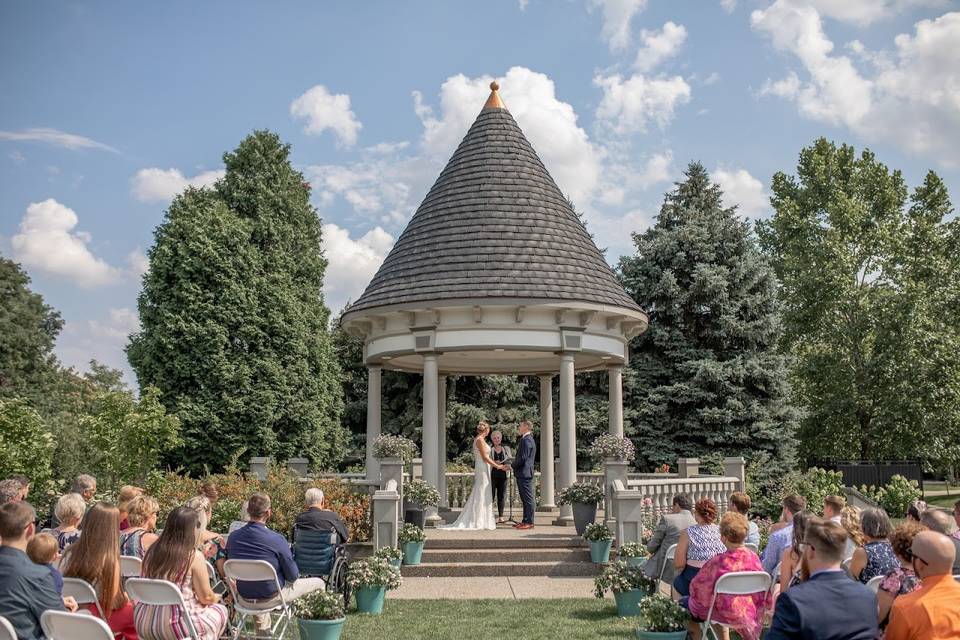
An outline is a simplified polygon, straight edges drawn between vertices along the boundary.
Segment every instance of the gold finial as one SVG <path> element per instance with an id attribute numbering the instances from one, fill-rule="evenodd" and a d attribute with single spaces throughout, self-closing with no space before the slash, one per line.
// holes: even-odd
<path id="1" fill-rule="evenodd" d="M 491 93 L 483 107 L 484 109 L 493 108 L 497 108 L 506 109 L 506 108 L 498 93 L 500 86 L 494 79 L 490 84 Z"/>

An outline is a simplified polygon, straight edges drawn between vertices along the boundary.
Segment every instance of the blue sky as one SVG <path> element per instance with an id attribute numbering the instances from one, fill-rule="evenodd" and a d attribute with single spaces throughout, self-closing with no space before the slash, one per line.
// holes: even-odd
<path id="1" fill-rule="evenodd" d="M 960 188 L 956 154 L 960 139 L 960 18 L 957 4 L 944 0 L 598 0 L 437 2 L 2 3 L 0 11 L 0 253 L 23 263 L 37 289 L 67 320 L 56 350 L 64 363 L 82 368 L 92 357 L 130 372 L 122 350 L 127 333 L 137 328 L 136 299 L 144 256 L 171 196 L 188 184 L 210 183 L 222 168 L 221 156 L 255 128 L 271 128 L 292 144 L 292 160 L 308 176 L 324 224 L 329 265 L 327 299 L 335 310 L 359 295 L 483 104 L 491 78 L 500 80 L 502 97 L 564 191 L 571 195 L 612 262 L 631 249 L 629 233 L 649 226 L 664 192 L 689 161 L 700 160 L 750 219 L 769 215 L 768 186 L 775 170 L 793 171 L 799 150 L 819 135 L 871 149 L 915 186 L 929 168 L 939 171 L 955 194 Z"/>

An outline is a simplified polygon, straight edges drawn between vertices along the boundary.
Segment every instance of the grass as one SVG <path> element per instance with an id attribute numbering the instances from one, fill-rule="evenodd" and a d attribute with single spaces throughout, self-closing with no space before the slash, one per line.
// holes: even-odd
<path id="1" fill-rule="evenodd" d="M 936 506 L 952 510 L 955 504 L 960 497 L 955 494 L 951 496 L 939 496 L 926 498 L 926 502 L 931 506 Z"/>
<path id="2" fill-rule="evenodd" d="M 608 599 L 520 600 L 390 600 L 388 596 L 383 614 L 375 616 L 349 612 L 341 640 L 400 640 L 426 638 L 430 640 L 462 640 L 466 638 L 503 638 L 583 640 L 599 638 L 633 638 L 636 619 L 617 618 L 615 605 Z"/>

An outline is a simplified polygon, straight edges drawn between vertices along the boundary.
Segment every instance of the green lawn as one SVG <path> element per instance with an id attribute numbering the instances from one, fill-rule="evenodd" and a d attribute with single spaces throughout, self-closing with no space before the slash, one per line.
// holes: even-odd
<path id="1" fill-rule="evenodd" d="M 634 634 L 635 620 L 617 618 L 615 606 L 611 600 L 581 599 L 559 600 L 496 600 L 444 601 L 390 600 L 388 595 L 383 614 L 377 616 L 349 613 L 341 640 L 403 640 L 407 639 L 456 640 L 483 638 L 510 640 L 517 637 L 525 640 L 540 639 L 585 640 L 599 638 L 631 638 Z"/>
<path id="2" fill-rule="evenodd" d="M 960 497 L 955 494 L 951 496 L 943 496 L 931 497 L 925 498 L 929 506 L 937 506 L 952 510 L 955 504 Z"/>

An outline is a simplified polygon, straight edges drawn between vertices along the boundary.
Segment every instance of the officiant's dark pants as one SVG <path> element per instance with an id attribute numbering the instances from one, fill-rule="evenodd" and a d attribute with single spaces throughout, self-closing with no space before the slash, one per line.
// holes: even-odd
<path id="1" fill-rule="evenodd" d="M 522 523 L 534 525 L 534 515 L 535 503 L 533 478 L 525 479 L 517 478 L 517 483 L 523 507 L 523 514 Z"/>

